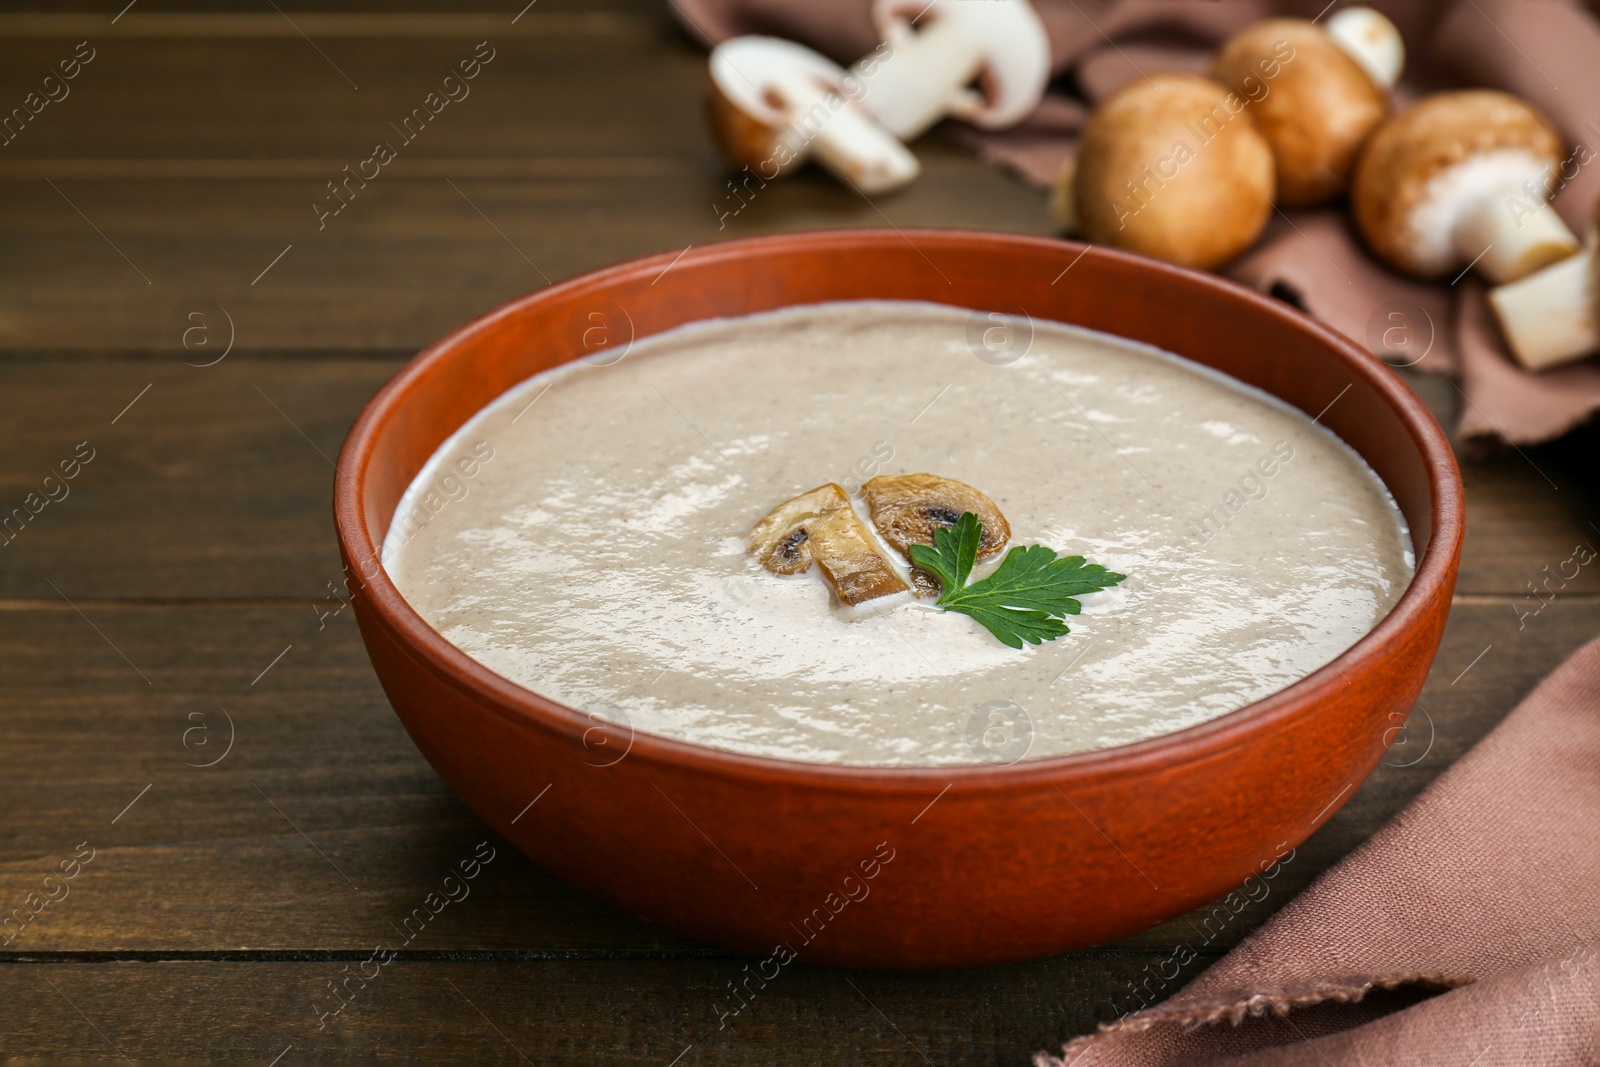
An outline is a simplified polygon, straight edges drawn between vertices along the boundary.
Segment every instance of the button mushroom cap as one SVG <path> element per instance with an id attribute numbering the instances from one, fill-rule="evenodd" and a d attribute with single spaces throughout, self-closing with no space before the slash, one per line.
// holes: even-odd
<path id="1" fill-rule="evenodd" d="M 910 561 L 910 545 L 934 546 L 934 534 L 938 529 L 955 525 L 966 512 L 975 514 L 983 527 L 976 559 L 982 560 L 997 554 L 1010 538 L 1009 524 L 992 499 L 970 485 L 927 473 L 912 474 L 874 477 L 863 484 L 862 491 L 873 524 L 885 541 Z M 938 580 L 921 570 L 912 570 L 912 586 L 918 597 L 939 595 Z"/>
<path id="2" fill-rule="evenodd" d="M 861 59 L 851 70 L 866 87 L 861 104 L 889 130 L 907 141 L 915 138 L 947 114 L 991 130 L 1015 125 L 1037 108 L 1049 78 L 1051 55 L 1045 28 L 1028 0 L 875 0 L 871 17 L 887 46 Z"/>
<path id="3" fill-rule="evenodd" d="M 868 194 L 900 187 L 917 177 L 920 167 L 909 149 L 862 110 L 856 99 L 863 89 L 844 69 L 804 46 L 773 37 L 747 36 L 726 40 L 713 51 L 709 65 L 708 116 L 713 134 L 728 161 L 748 169 L 765 182 L 788 172 L 814 156 L 823 166 Z"/>
<path id="4" fill-rule="evenodd" d="M 1247 111 L 1273 151 L 1279 203 L 1287 206 L 1309 206 L 1321 203 L 1344 191 L 1361 145 L 1388 112 L 1387 90 L 1375 83 L 1364 67 L 1318 25 L 1302 19 L 1272 19 L 1252 25 L 1225 42 L 1211 66 L 1212 78 L 1250 100 Z"/>
<path id="5" fill-rule="evenodd" d="M 870 538 L 869 533 L 852 508 L 841 486 L 830 482 L 784 502 L 758 522 L 751 532 L 750 548 L 765 569 L 778 574 L 802 574 L 815 563 L 831 582 L 840 601 L 850 607 L 870 600 L 906 592 L 908 588 Z"/>
<path id="6" fill-rule="evenodd" d="M 1083 131 L 1072 180 L 1077 220 L 1089 241 L 1111 245 L 1188 267 L 1214 268 L 1237 256 L 1256 240 L 1273 210 L 1275 178 L 1271 149 L 1246 112 L 1245 99 L 1206 77 L 1167 71 L 1132 81 L 1107 98 L 1090 118 Z"/>
<path id="7" fill-rule="evenodd" d="M 1473 263 L 1494 283 L 1510 281 L 1575 252 L 1579 243 L 1545 202 L 1550 172 L 1561 160 L 1565 145 L 1549 121 L 1529 104 L 1509 94 L 1488 90 L 1468 90 L 1434 94 L 1387 121 L 1369 139 L 1358 162 L 1351 189 L 1355 223 L 1373 251 L 1391 264 L 1418 277 L 1440 277 Z"/>

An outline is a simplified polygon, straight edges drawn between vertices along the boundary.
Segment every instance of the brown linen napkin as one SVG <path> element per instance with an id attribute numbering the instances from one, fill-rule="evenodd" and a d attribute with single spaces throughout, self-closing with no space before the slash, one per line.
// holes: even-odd
<path id="1" fill-rule="evenodd" d="M 1390 272 L 1366 254 L 1340 211 L 1280 213 L 1257 246 L 1224 272 L 1242 283 L 1287 297 L 1372 349 L 1409 338 L 1401 353 L 1406 364 L 1459 375 L 1465 399 L 1459 429 L 1465 437 L 1529 444 L 1557 437 L 1600 412 L 1600 360 L 1593 358 L 1535 376 L 1511 361 L 1476 284 L 1418 283 Z M 1556 196 L 1556 207 L 1580 236 L 1588 232 L 1600 184 L 1600 21 L 1570 0 L 1391 0 L 1375 4 L 1399 25 L 1408 47 L 1407 76 L 1395 95 L 1401 104 L 1424 92 L 1455 86 L 1490 86 L 1522 95 L 1546 112 L 1587 160 Z M 1325 12 L 1328 0 L 1034 0 L 1052 42 L 1057 84 L 1075 86 L 1082 100 L 1054 92 L 1028 121 L 1011 130 L 991 134 L 963 128 L 956 132 L 986 159 L 1043 188 L 1072 153 L 1089 105 L 1139 73 L 1176 67 L 1203 71 L 1215 46 L 1234 31 L 1262 17 L 1285 13 L 1310 18 Z M 740 33 L 766 33 L 796 39 L 848 64 L 877 45 L 867 0 L 668 0 L 698 35 L 713 42 Z"/>
<path id="2" fill-rule="evenodd" d="M 1060 1056 L 1038 1054 L 1037 1067 L 1222 1063 L 1237 1067 L 1325 1064 L 1588 1065 L 1600 1062 L 1600 640 L 1583 647 L 1535 689 L 1499 726 L 1423 791 L 1406 809 L 1169 1001 L 1105 1025 L 1099 1033 L 1069 1041 Z M 1390 1014 L 1375 991 L 1417 985 L 1452 990 Z"/>

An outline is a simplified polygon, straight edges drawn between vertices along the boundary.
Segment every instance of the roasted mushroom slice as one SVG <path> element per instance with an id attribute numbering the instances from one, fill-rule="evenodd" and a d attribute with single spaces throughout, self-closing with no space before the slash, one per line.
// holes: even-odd
<path id="1" fill-rule="evenodd" d="M 964 513 L 971 512 L 979 518 L 983 528 L 977 559 L 982 560 L 998 553 L 1009 540 L 1010 530 L 1007 521 L 994 502 L 983 493 L 965 483 L 925 473 L 874 477 L 863 485 L 862 490 L 872 522 L 887 542 L 910 560 L 909 546 L 916 544 L 932 546 L 935 530 L 954 525 Z M 912 572 L 912 588 L 918 597 L 932 597 L 940 594 L 939 580 L 924 571 L 915 568 Z"/>
<path id="2" fill-rule="evenodd" d="M 797 574 L 807 571 L 814 562 L 821 567 L 842 603 L 852 606 L 874 599 L 904 592 L 909 588 L 875 546 L 840 485 L 829 483 L 784 502 L 756 524 L 751 533 L 751 551 L 756 554 L 763 567 L 777 574 Z"/>

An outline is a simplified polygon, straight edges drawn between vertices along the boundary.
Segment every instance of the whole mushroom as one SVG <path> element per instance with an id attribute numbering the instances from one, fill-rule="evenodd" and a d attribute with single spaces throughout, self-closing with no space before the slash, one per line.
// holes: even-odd
<path id="1" fill-rule="evenodd" d="M 1388 92 L 1398 78 L 1404 51 L 1398 31 L 1384 16 L 1365 8 L 1348 8 L 1330 19 L 1326 29 L 1309 20 L 1286 18 L 1258 22 L 1230 38 L 1218 51 L 1211 69 L 1212 78 L 1248 99 L 1250 115 L 1273 151 L 1277 177 L 1277 200 L 1285 206 L 1305 207 L 1324 202 L 1345 190 L 1360 146 L 1388 114 Z"/>
<path id="2" fill-rule="evenodd" d="M 1493 284 L 1510 282 L 1577 251 L 1579 243 L 1547 203 L 1549 175 L 1562 159 L 1563 141 L 1546 118 L 1525 101 L 1495 90 L 1467 90 L 1434 94 L 1386 122 L 1370 138 L 1357 165 L 1352 188 L 1355 222 L 1374 253 L 1400 269 L 1423 278 L 1440 277 L 1473 265 Z"/>
<path id="3" fill-rule="evenodd" d="M 1487 297 L 1513 355 L 1527 368 L 1538 370 L 1566 363 L 1600 351 L 1600 231 L 1600 219 L 1590 231 L 1586 249 L 1511 283 L 1490 290 Z"/>
<path id="4" fill-rule="evenodd" d="M 883 126 L 906 142 L 915 138 L 948 114 L 983 128 L 996 129 L 1014 125 L 1033 111 L 1041 99 L 1050 73 L 1050 46 L 1044 27 L 1028 0 L 875 0 L 871 16 L 885 44 L 856 63 L 851 72 L 866 87 L 860 102 Z"/>
<path id="5" fill-rule="evenodd" d="M 1056 197 L 1068 203 L 1084 236 L 1090 241 L 1118 247 L 1184 266 L 1211 269 L 1232 259 L 1255 242 L 1273 210 L 1275 179 L 1271 149 L 1246 112 L 1244 99 L 1208 78 L 1186 73 L 1166 72 L 1130 82 L 1103 101 L 1084 127 L 1075 164 L 1063 169 Z"/>
<path id="6" fill-rule="evenodd" d="M 762 182 L 786 174 L 810 157 L 866 193 L 886 191 L 908 183 L 920 172 L 917 160 L 899 140 L 868 115 L 855 100 L 862 89 L 845 70 L 809 48 L 778 38 L 747 35 L 722 42 L 712 53 L 709 68 L 708 111 L 712 130 L 725 156 L 736 166 L 750 169 Z"/>

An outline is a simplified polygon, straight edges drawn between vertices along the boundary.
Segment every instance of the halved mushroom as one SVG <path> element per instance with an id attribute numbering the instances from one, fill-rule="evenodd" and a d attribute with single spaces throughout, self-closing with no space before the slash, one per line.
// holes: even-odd
<path id="1" fill-rule="evenodd" d="M 1001 129 L 1017 124 L 1037 107 L 1049 78 L 1051 53 L 1044 25 L 1027 0 L 876 0 L 871 15 L 886 45 L 856 63 L 851 73 L 866 86 L 861 105 L 891 132 L 906 141 L 914 139 L 947 114 L 987 129 Z"/>
<path id="2" fill-rule="evenodd" d="M 1560 164 L 1565 146 L 1552 124 L 1531 105 L 1509 94 L 1490 90 L 1465 90 L 1435 94 L 1389 120 L 1374 133 L 1362 152 L 1351 190 L 1353 211 L 1358 228 L 1374 252 L 1397 268 L 1422 277 L 1440 277 L 1473 265 L 1493 284 L 1504 284 L 1577 252 L 1579 243 L 1547 202 L 1549 174 Z"/>
<path id="3" fill-rule="evenodd" d="M 965 483 L 925 473 L 873 477 L 861 489 L 873 524 L 886 541 L 910 560 L 909 546 L 916 544 L 933 546 L 935 530 L 956 524 L 964 513 L 971 512 L 977 516 L 983 527 L 977 559 L 982 560 L 997 554 L 1009 540 L 1010 528 L 1003 514 L 989 497 Z M 919 569 L 912 569 L 912 587 L 918 597 L 939 596 L 940 588 L 937 578 Z"/>
<path id="4" fill-rule="evenodd" d="M 751 551 L 756 554 L 763 567 L 777 574 L 799 574 L 817 564 L 833 585 L 840 601 L 849 606 L 907 591 L 908 587 L 874 545 L 840 485 L 828 483 L 784 502 L 757 523 L 751 533 Z"/>
<path id="5" fill-rule="evenodd" d="M 1326 29 L 1309 20 L 1290 18 L 1270 19 L 1250 25 L 1223 44 L 1213 62 L 1210 76 L 1249 100 L 1248 111 L 1272 149 L 1276 168 L 1279 203 L 1288 206 L 1311 206 L 1325 201 L 1346 189 L 1360 146 L 1388 114 L 1388 94 L 1404 56 L 1397 29 L 1383 16 L 1366 8 L 1350 8 L 1331 18 Z M 1372 71 L 1383 70 L 1387 81 L 1377 78 Z"/>
<path id="6" fill-rule="evenodd" d="M 778 38 L 751 35 L 729 39 L 713 50 L 709 68 L 708 112 L 713 133 L 729 162 L 752 171 L 763 183 L 790 171 L 812 156 L 825 167 L 867 193 L 887 191 L 912 181 L 921 169 L 912 153 L 853 100 L 862 90 L 840 66 L 806 47 Z"/>

